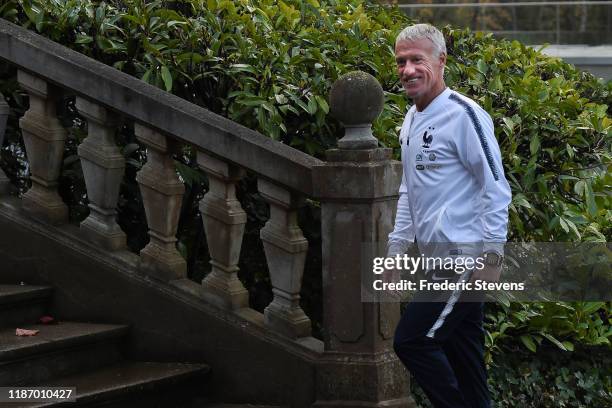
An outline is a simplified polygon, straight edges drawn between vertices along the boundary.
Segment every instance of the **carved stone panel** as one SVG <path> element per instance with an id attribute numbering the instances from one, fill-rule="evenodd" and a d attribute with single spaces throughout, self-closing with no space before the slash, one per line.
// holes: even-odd
<path id="1" fill-rule="evenodd" d="M 331 241 L 330 254 L 326 259 L 331 263 L 323 282 L 324 290 L 329 292 L 325 296 L 324 310 L 326 310 L 325 317 L 330 320 L 327 326 L 330 330 L 328 343 L 334 350 L 337 346 L 335 342 L 357 342 L 364 334 L 365 305 L 360 301 L 361 290 L 360 273 L 360 257 L 362 234 L 362 220 L 355 212 L 340 209 L 336 212 L 324 210 L 323 221 L 331 226 L 329 233 Z"/>

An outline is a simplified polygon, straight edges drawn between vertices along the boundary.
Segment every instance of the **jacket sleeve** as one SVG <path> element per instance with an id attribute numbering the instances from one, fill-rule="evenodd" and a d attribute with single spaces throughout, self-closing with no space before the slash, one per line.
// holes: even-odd
<path id="1" fill-rule="evenodd" d="M 459 139 L 461 143 L 458 147 L 459 157 L 463 164 L 474 176 L 482 189 L 483 195 L 483 200 L 481 208 L 481 219 L 483 226 L 484 252 L 493 251 L 503 256 L 504 243 L 507 239 L 508 207 L 511 201 L 511 189 L 505 177 L 499 145 L 495 137 L 493 123 L 488 113 L 481 108 L 472 106 L 466 112 L 463 131 L 465 136 Z"/>
<path id="2" fill-rule="evenodd" d="M 403 171 L 402 178 L 399 190 L 399 197 L 397 207 L 394 230 L 389 234 L 387 248 L 387 256 L 390 257 L 399 254 L 404 254 L 415 240 L 415 231 L 410 209 L 405 171 Z M 410 111 L 406 116 L 404 123 L 400 132 L 400 146 L 408 137 L 408 128 L 412 117 Z M 404 169 L 404 164 L 405 157 L 402 157 L 402 169 Z"/>
<path id="3" fill-rule="evenodd" d="M 388 236 L 387 255 L 389 257 L 399 254 L 404 254 L 415 240 L 415 232 L 410 210 L 406 185 L 403 174 L 400 187 L 394 229 Z"/>

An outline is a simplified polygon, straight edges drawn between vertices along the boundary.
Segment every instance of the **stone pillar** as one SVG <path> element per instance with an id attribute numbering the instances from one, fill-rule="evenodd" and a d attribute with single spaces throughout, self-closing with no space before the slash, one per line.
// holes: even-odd
<path id="1" fill-rule="evenodd" d="M 0 95 L 0 151 L 4 141 L 7 122 L 8 117 L 9 113 L 9 106 L 6 102 L 1 92 Z M 0 167 L 0 196 L 6 194 L 9 189 L 10 182 L 8 178 Z"/>
<path id="2" fill-rule="evenodd" d="M 292 338 L 311 336 L 311 323 L 299 304 L 305 260 L 308 248 L 308 242 L 304 237 L 300 228 L 297 223 L 297 210 L 303 202 L 303 198 L 293 195 L 290 191 L 263 179 L 258 179 L 258 190 L 270 206 L 270 218 L 260 233 L 264 248 L 274 293 L 274 299 L 264 312 L 264 321 L 266 325 L 274 330 Z"/>
<path id="3" fill-rule="evenodd" d="M 176 236 L 184 190 L 184 186 L 177 176 L 172 155 L 175 148 L 174 141 L 166 136 L 143 125 L 135 124 L 135 133 L 138 140 L 147 146 L 147 162 L 138 173 L 136 178 L 140 187 L 148 223 L 150 242 L 140 253 L 141 269 L 147 273 L 161 280 L 168 281 L 186 277 L 186 262 L 176 248 Z"/>
<path id="4" fill-rule="evenodd" d="M 68 221 L 68 210 L 57 191 L 58 180 L 61 169 L 66 131 L 56 116 L 56 102 L 61 92 L 43 80 L 23 71 L 18 71 L 18 82 L 29 93 L 30 108 L 20 120 L 20 124 L 30 167 L 32 186 L 23 196 L 23 209 L 35 217 L 54 224 L 58 224 Z"/>
<path id="5" fill-rule="evenodd" d="M 119 194 L 120 184 L 125 170 L 125 160 L 114 140 L 114 134 L 118 122 L 114 115 L 101 106 L 77 96 L 76 106 L 80 114 L 88 120 L 88 136 L 78 147 L 78 154 L 80 158 L 88 194 L 90 214 L 80 225 L 81 228 L 93 242 L 110 250 L 125 248 L 126 244 L 126 236 L 116 222 L 116 207 Z"/>
<path id="6" fill-rule="evenodd" d="M 220 308 L 232 310 L 248 307 L 248 292 L 237 276 L 239 259 L 243 235 L 247 217 L 235 195 L 235 185 L 244 175 L 244 171 L 237 166 L 225 162 L 198 150 L 197 159 L 199 167 L 207 174 L 209 183 L 209 190 L 201 201 L 199 206 L 207 238 L 208 247 L 211 258 L 212 269 L 202 282 L 203 297 Z"/>
<path id="7" fill-rule="evenodd" d="M 327 163 L 313 168 L 314 195 L 321 201 L 322 217 L 323 294 L 325 353 L 317 367 L 317 394 L 316 407 L 417 407 L 409 393 L 408 373 L 397 358 L 392 348 L 394 331 L 400 316 L 399 303 L 380 303 L 362 299 L 362 285 L 366 285 L 374 256 L 383 256 L 388 234 L 391 230 L 401 176 L 401 163 L 391 160 L 391 149 L 377 148 L 377 143 L 371 132 L 371 124 L 382 110 L 384 100 L 381 86 L 373 77 L 362 72 L 352 72 L 340 78 L 332 87 L 330 101 L 332 112 L 346 127 L 346 134 L 339 142 L 340 148 L 327 151 Z"/>

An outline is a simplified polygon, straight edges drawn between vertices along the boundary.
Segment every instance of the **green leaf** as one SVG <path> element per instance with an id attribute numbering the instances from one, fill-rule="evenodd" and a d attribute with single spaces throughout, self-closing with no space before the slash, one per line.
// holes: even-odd
<path id="1" fill-rule="evenodd" d="M 329 107 L 327 101 L 322 97 L 318 95 L 315 97 L 317 103 L 321 108 L 325 114 L 328 114 L 329 112 Z"/>
<path id="2" fill-rule="evenodd" d="M 530 142 L 530 152 L 532 156 L 537 154 L 538 151 L 540 147 L 540 141 L 538 135 L 533 135 Z"/>
<path id="3" fill-rule="evenodd" d="M 113 46 L 112 42 L 108 39 L 99 35 L 96 38 L 96 43 L 99 48 L 104 51 L 108 51 L 112 49 L 114 47 Z"/>
<path id="4" fill-rule="evenodd" d="M 284 95 L 280 94 L 276 94 L 275 97 L 276 102 L 280 104 L 286 104 L 288 101 L 287 97 Z"/>
<path id="5" fill-rule="evenodd" d="M 78 34 L 76 35 L 75 44 L 87 44 L 93 42 L 93 38 L 91 36 L 80 34 Z"/>
<path id="6" fill-rule="evenodd" d="M 521 206 L 527 208 L 532 208 L 531 204 L 529 203 L 523 194 L 519 194 L 515 196 L 512 201 L 516 204 L 514 205 Z"/>
<path id="7" fill-rule="evenodd" d="M 310 113 L 312 115 L 316 113 L 317 109 L 317 105 L 316 101 L 314 97 L 312 97 L 308 99 L 308 103 L 307 107 L 308 113 Z"/>
<path id="8" fill-rule="evenodd" d="M 578 230 L 575 223 L 572 221 L 568 219 L 565 219 L 565 222 L 567 225 L 572 231 L 576 236 L 579 240 L 581 237 L 581 235 Z"/>
<path id="9" fill-rule="evenodd" d="M 304 110 L 305 112 L 310 113 L 310 109 L 302 100 L 298 99 L 294 99 L 294 102 Z"/>
<path id="10" fill-rule="evenodd" d="M 150 67 L 143 75 L 141 78 L 141 80 L 145 82 L 150 83 L 149 79 L 152 72 L 152 70 Z"/>
<path id="11" fill-rule="evenodd" d="M 511 131 L 513 130 L 515 125 L 511 118 L 507 117 L 503 117 L 502 120 L 508 129 Z"/>
<path id="12" fill-rule="evenodd" d="M 570 351 L 574 351 L 574 344 L 569 341 L 563 341 L 562 343 L 566 350 Z"/>
<path id="13" fill-rule="evenodd" d="M 264 99 L 258 98 L 255 98 L 251 99 L 241 99 L 236 102 L 240 103 L 241 105 L 248 106 L 261 106 L 265 101 Z"/>
<path id="14" fill-rule="evenodd" d="M 582 313 L 586 315 L 589 315 L 605 307 L 606 306 L 606 302 L 589 302 L 585 303 L 585 307 L 582 308 Z"/>
<path id="15" fill-rule="evenodd" d="M 588 212 L 591 217 L 596 217 L 596 216 L 598 212 L 598 208 L 594 198 L 592 187 L 590 183 L 588 183 L 587 185 L 586 183 L 586 187 L 584 190 L 585 198 L 587 205 Z"/>
<path id="16" fill-rule="evenodd" d="M 567 233 L 569 232 L 569 228 L 568 221 L 561 217 L 560 220 L 559 218 L 560 224 L 563 230 Z"/>
<path id="17" fill-rule="evenodd" d="M 566 151 L 570 159 L 573 159 L 575 154 L 573 153 L 575 152 L 573 147 L 571 145 L 567 144 L 566 145 Z"/>
<path id="18" fill-rule="evenodd" d="M 172 90 L 173 80 L 172 76 L 167 66 L 163 65 L 161 68 L 161 73 L 162 79 L 164 83 L 166 91 L 169 92 Z"/>
<path id="19" fill-rule="evenodd" d="M 563 343 L 562 343 L 558 340 L 552 335 L 548 333 L 544 332 L 540 332 L 541 335 L 550 341 L 563 351 L 567 351 L 567 349 Z"/>
<path id="20" fill-rule="evenodd" d="M 539 125 L 541 127 L 548 130 L 555 132 L 558 132 L 559 130 L 559 128 L 553 124 L 545 123 L 543 123 Z"/>
<path id="21" fill-rule="evenodd" d="M 242 64 L 234 64 L 231 66 L 231 70 L 235 72 L 247 72 L 255 74 L 257 74 L 257 72 L 254 67 L 248 64 L 244 64 L 240 63 Z"/>
<path id="22" fill-rule="evenodd" d="M 481 59 L 479 59 L 477 63 L 477 67 L 478 71 L 484 75 L 486 75 L 488 71 L 488 65 Z"/>
<path id="23" fill-rule="evenodd" d="M 537 348 L 537 347 L 531 335 L 521 335 L 520 338 L 521 342 L 531 351 L 535 353 Z"/>
<path id="24" fill-rule="evenodd" d="M 581 196 L 585 193 L 584 192 L 586 186 L 586 182 L 583 180 L 579 180 L 581 181 L 576 182 L 574 186 L 574 191 L 577 195 Z"/>

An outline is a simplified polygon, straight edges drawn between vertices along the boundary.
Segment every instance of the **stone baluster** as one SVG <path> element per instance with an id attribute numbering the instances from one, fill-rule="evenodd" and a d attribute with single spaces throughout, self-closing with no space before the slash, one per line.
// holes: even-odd
<path id="1" fill-rule="evenodd" d="M 20 124 L 30 167 L 32 186 L 23 196 L 23 209 L 35 217 L 54 224 L 58 224 L 68 221 L 68 209 L 57 192 L 58 180 L 61 170 L 65 139 L 67 133 L 56 116 L 56 103 L 61 91 L 39 78 L 22 71 L 18 71 L 18 82 L 28 93 L 30 106 L 28 110 L 20 120 Z"/>
<path id="2" fill-rule="evenodd" d="M 338 144 L 339 148 L 327 150 L 327 163 L 313 167 L 314 195 L 321 201 L 322 239 L 324 334 L 325 352 L 317 374 L 317 400 L 314 407 L 416 407 L 409 393 L 408 374 L 395 355 L 392 348 L 394 330 L 399 318 L 399 303 L 378 303 L 364 291 L 372 277 L 372 259 L 376 256 L 385 256 L 384 249 L 388 234 L 391 230 L 401 176 L 401 163 L 391 160 L 391 149 L 377 148 L 377 140 L 372 136 L 371 125 L 382 109 L 384 101 L 382 88 L 371 75 L 361 72 L 353 72 L 343 76 L 333 85 L 330 96 L 330 106 L 334 115 L 345 126 L 345 134 Z"/>
<path id="3" fill-rule="evenodd" d="M 176 248 L 176 236 L 179 218 L 185 187 L 177 176 L 172 154 L 175 149 L 174 141 L 166 136 L 143 125 L 135 124 L 135 133 L 138 140 L 147 146 L 147 162 L 137 174 L 137 178 L 142 196 L 148 223 L 150 242 L 140 253 L 141 269 L 160 280 L 169 281 L 186 277 L 186 262 Z"/>
<path id="4" fill-rule="evenodd" d="M 235 185 L 244 176 L 244 172 L 241 168 L 225 162 L 203 152 L 199 151 L 197 155 L 197 161 L 200 168 L 207 174 L 209 182 L 209 190 L 201 201 L 199 207 L 201 212 L 211 258 L 212 269 L 202 282 L 204 298 L 221 308 L 232 310 L 248 307 L 248 293 L 237 276 L 239 259 L 243 235 L 247 217 L 235 195 Z"/>
<path id="5" fill-rule="evenodd" d="M 303 198 L 295 195 L 283 188 L 263 179 L 258 179 L 258 190 L 270 206 L 270 218 L 260 233 L 265 252 L 274 294 L 274 299 L 264 311 L 264 321 L 266 325 L 274 330 L 292 338 L 311 336 L 311 323 L 299 304 L 305 260 L 308 248 L 308 242 L 304 237 L 300 228 L 297 223 L 297 210 L 303 202 Z"/>
<path id="6" fill-rule="evenodd" d="M 4 140 L 7 122 L 8 117 L 9 113 L 9 106 L 6 102 L 3 95 L 0 92 L 0 151 L 2 147 Z M 10 182 L 8 178 L 0 167 L 0 195 L 6 194 L 9 188 Z"/>
<path id="7" fill-rule="evenodd" d="M 78 154 L 80 158 L 88 194 L 90 214 L 80 225 L 82 229 L 92 241 L 110 250 L 120 249 L 126 247 L 126 239 L 125 235 L 115 220 L 117 203 L 120 185 L 125 169 L 125 160 L 114 140 L 115 129 L 118 124 L 116 116 L 103 107 L 77 96 L 76 106 L 80 114 L 88 120 L 88 137 L 78 146 Z"/>

